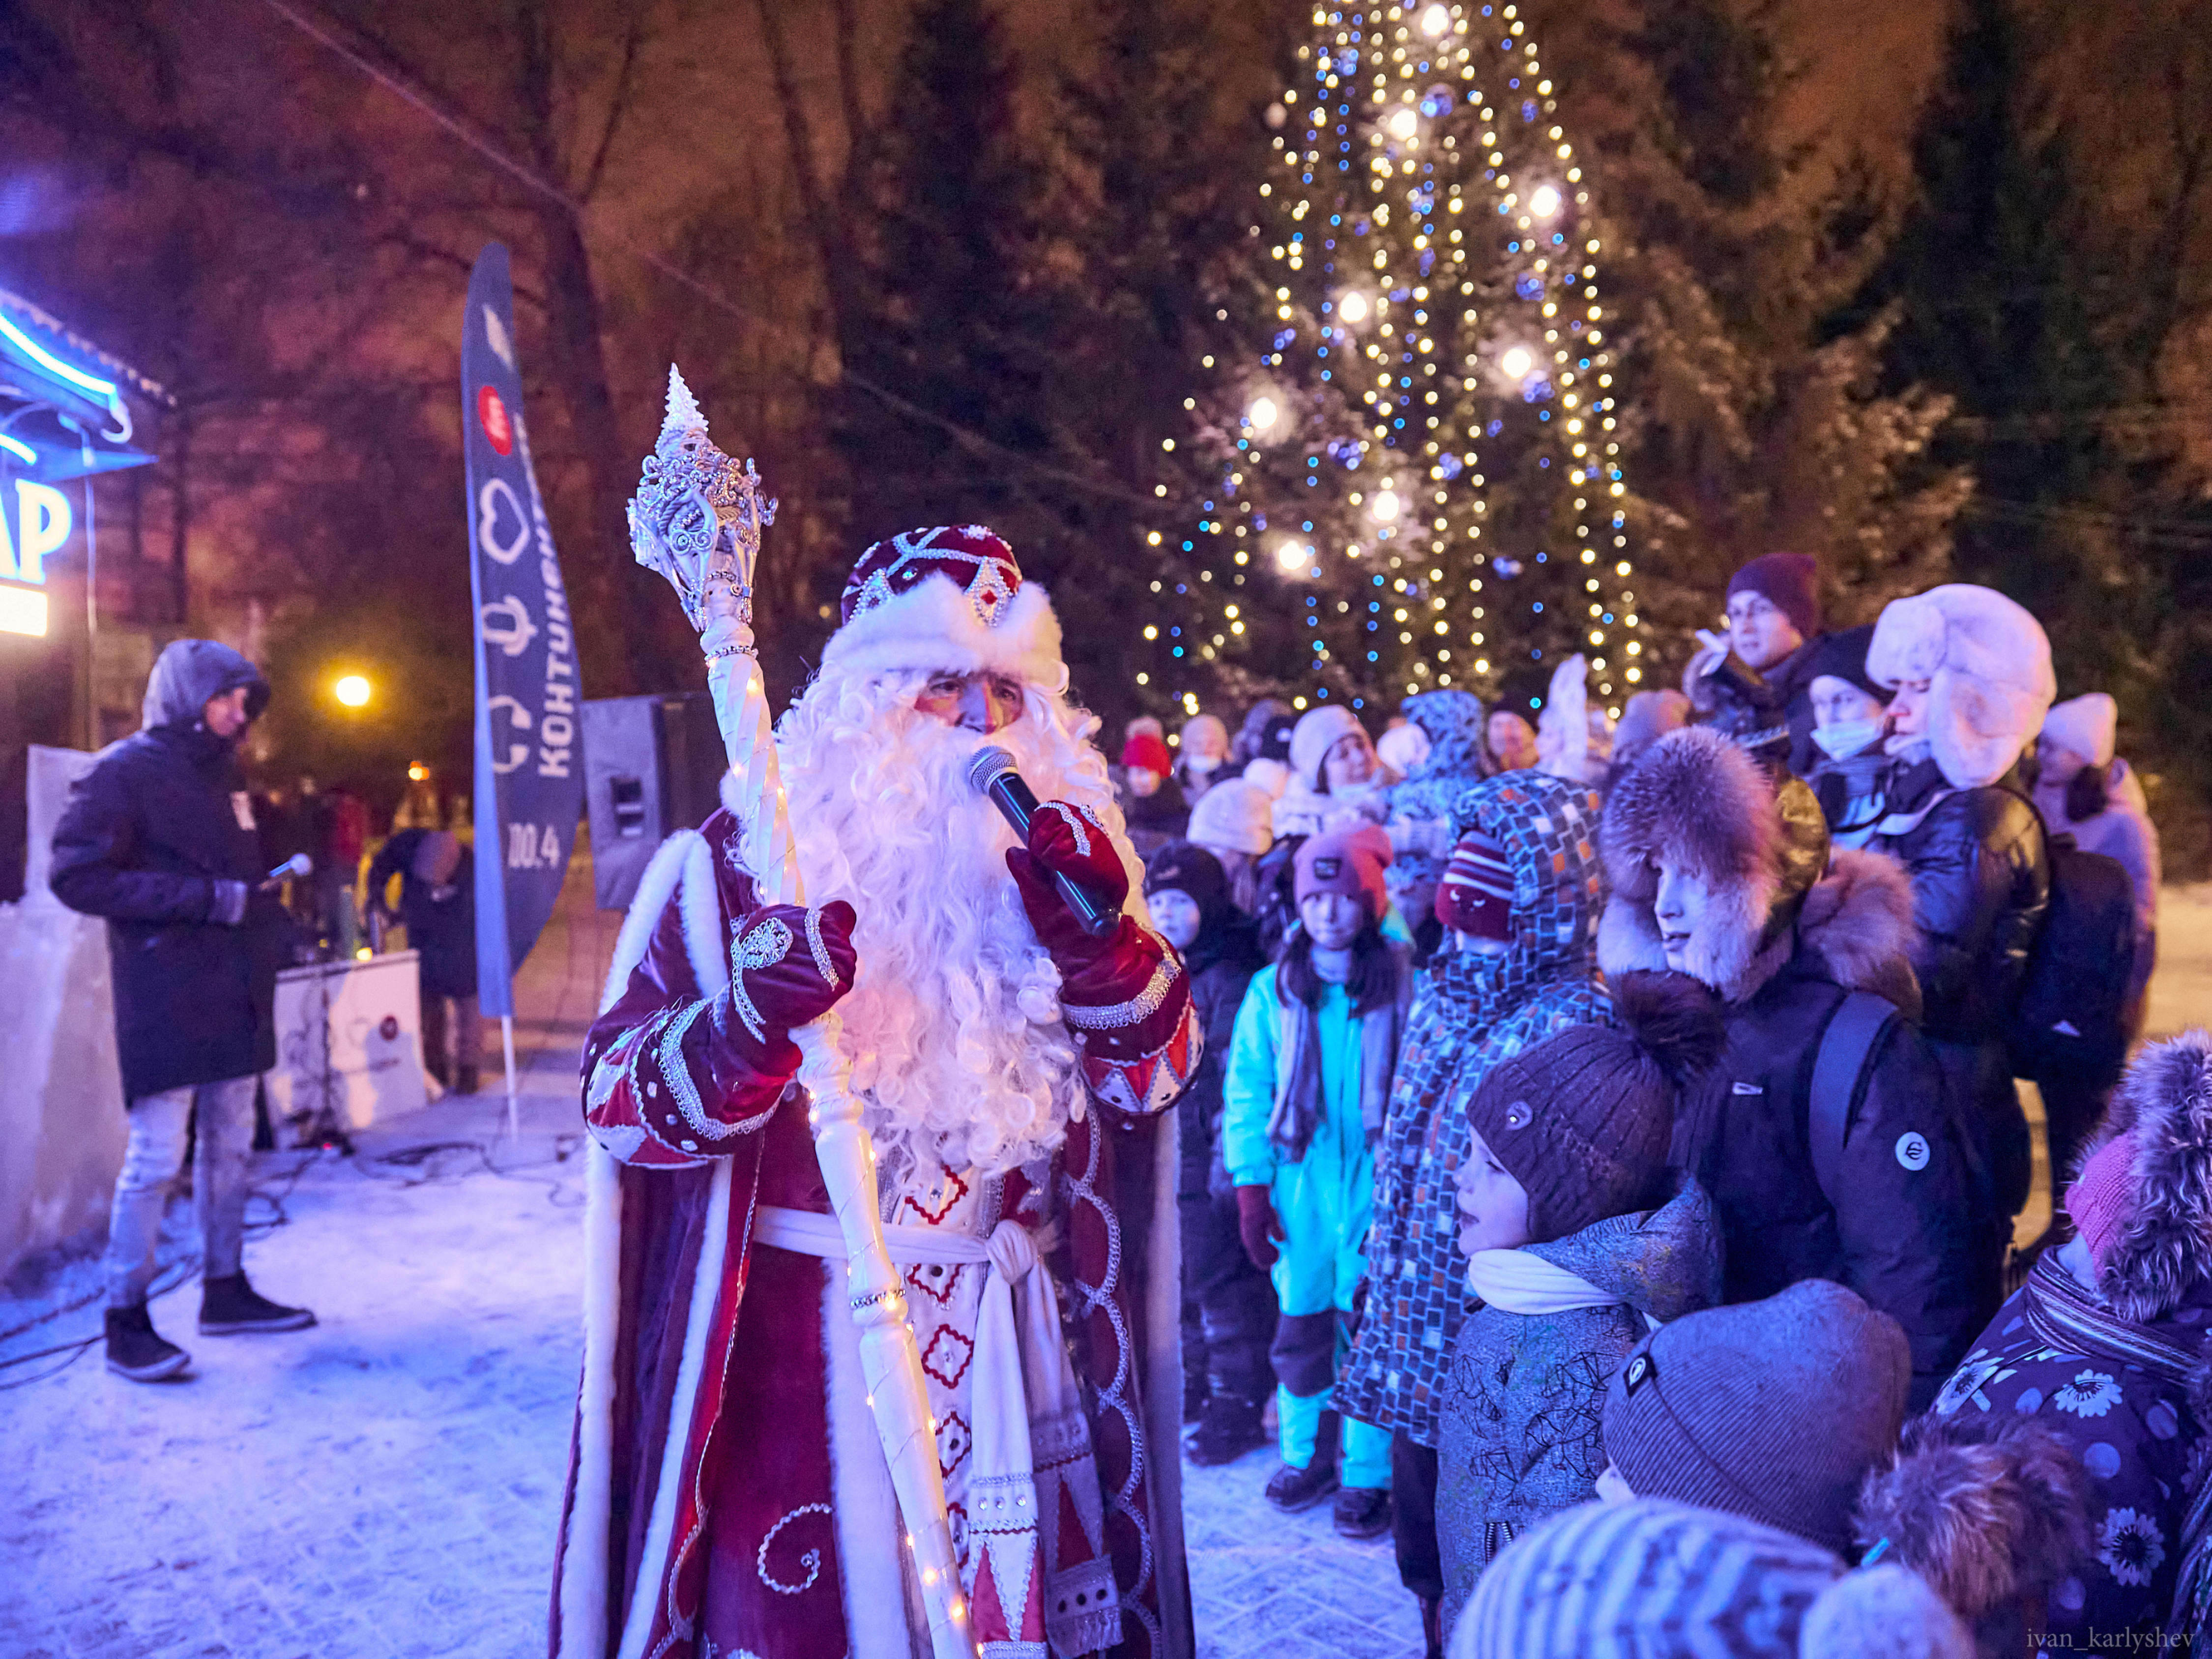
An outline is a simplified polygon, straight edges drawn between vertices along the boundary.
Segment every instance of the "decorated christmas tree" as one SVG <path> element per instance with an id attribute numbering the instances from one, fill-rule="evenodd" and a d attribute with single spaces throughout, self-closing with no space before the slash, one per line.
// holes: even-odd
<path id="1" fill-rule="evenodd" d="M 1203 362 L 1221 406 L 1191 400 L 1200 497 L 1146 536 L 1164 557 L 1139 700 L 1183 706 L 1262 690 L 1388 708 L 1415 691 L 1455 685 L 1534 711 L 1557 666 L 1578 652 L 1588 659 L 1592 703 L 1615 710 L 1643 678 L 1617 426 L 1619 395 L 1597 284 L 1601 246 L 1572 144 L 1555 119 L 1554 90 L 1515 5 L 1317 6 L 1298 79 L 1269 115 L 1281 128 L 1251 235 L 1264 251 L 1267 329 L 1245 364 Z"/>

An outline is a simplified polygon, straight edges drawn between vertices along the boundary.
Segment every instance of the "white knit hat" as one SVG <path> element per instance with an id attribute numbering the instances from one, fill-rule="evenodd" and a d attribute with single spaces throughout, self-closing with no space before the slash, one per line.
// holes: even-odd
<path id="1" fill-rule="evenodd" d="M 849 576 L 842 600 L 842 624 L 823 649 L 823 665 L 861 672 L 913 669 L 959 672 L 1000 672 L 1055 692 L 1065 690 L 1069 675 L 1061 656 L 1061 630 L 1044 589 L 1024 580 L 1009 545 L 984 526 L 919 528 L 878 543 L 865 550 Z"/>
<path id="2" fill-rule="evenodd" d="M 1210 850 L 1225 850 L 1260 856 L 1270 851 L 1273 839 L 1270 826 L 1273 799 L 1264 788 L 1243 778 L 1231 778 L 1206 790 L 1192 809 L 1186 833 L 1187 839 Z"/>
<path id="3" fill-rule="evenodd" d="M 1928 681 L 1927 732 L 1933 757 L 1953 787 L 1986 787 L 2005 775 L 2040 727 L 2057 692 L 2047 635 L 2034 617 L 2017 603 L 1985 586 L 1952 583 L 1889 603 L 1875 627 L 1866 670 L 1875 682 L 1893 688 L 1906 682 Z"/>
<path id="4" fill-rule="evenodd" d="M 1340 704 L 1325 703 L 1308 711 L 1299 719 L 1293 729 L 1291 743 L 1292 769 L 1310 787 L 1321 787 L 1322 766 L 1328 753 L 1340 738 L 1364 730 L 1349 708 Z"/>
<path id="5" fill-rule="evenodd" d="M 2117 703 L 2108 694 L 2090 693 L 2053 706 L 2044 720 L 2041 735 L 2053 744 L 2073 751 L 2097 769 L 2109 766 L 2116 754 Z"/>

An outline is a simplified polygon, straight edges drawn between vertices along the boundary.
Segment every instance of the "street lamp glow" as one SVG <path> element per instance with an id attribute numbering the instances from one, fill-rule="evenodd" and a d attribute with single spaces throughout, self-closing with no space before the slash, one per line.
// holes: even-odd
<path id="1" fill-rule="evenodd" d="M 1370 313 L 1370 304 L 1364 295 L 1356 289 L 1345 294 L 1338 302 L 1338 314 L 1343 321 L 1355 325 L 1365 319 Z"/>
<path id="2" fill-rule="evenodd" d="M 1548 220 L 1558 213 L 1561 205 L 1561 196 L 1555 187 L 1547 185 L 1535 188 L 1529 198 L 1529 210 L 1534 217 Z"/>
<path id="3" fill-rule="evenodd" d="M 1247 422 L 1255 430 L 1266 431 L 1275 424 L 1279 416 L 1279 408 L 1272 398 L 1263 395 L 1255 398 L 1248 411 Z"/>
<path id="4" fill-rule="evenodd" d="M 371 699 L 372 687 L 365 677 L 356 674 L 348 674 L 338 678 L 333 687 L 333 695 L 341 704 L 348 708 L 356 708 L 365 707 Z"/>
<path id="5" fill-rule="evenodd" d="M 1398 496 L 1393 490 L 1386 489 L 1375 495 L 1370 509 L 1372 518 L 1379 523 L 1388 524 L 1395 521 L 1400 515 L 1401 505 Z"/>
<path id="6" fill-rule="evenodd" d="M 1429 6 L 1422 14 L 1421 27 L 1425 33 L 1432 38 L 1439 36 L 1450 27 L 1450 15 L 1447 7 L 1439 3 Z"/>
<path id="7" fill-rule="evenodd" d="M 1419 130 L 1419 117 L 1412 106 L 1402 106 L 1389 118 L 1387 126 L 1391 136 L 1401 141 L 1412 138 Z"/>
<path id="8" fill-rule="evenodd" d="M 1533 355 L 1524 347 L 1515 346 L 1505 351 L 1500 358 L 1500 368 L 1508 378 L 1517 382 L 1526 379 L 1534 367 Z"/>

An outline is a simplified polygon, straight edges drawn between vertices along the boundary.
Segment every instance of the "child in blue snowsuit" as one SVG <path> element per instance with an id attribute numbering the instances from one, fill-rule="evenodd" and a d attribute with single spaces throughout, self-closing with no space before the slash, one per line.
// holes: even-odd
<path id="1" fill-rule="evenodd" d="M 1311 837 L 1298 848 L 1294 872 L 1300 925 L 1287 936 L 1274 963 L 1255 976 L 1237 1016 L 1224 1084 L 1223 1153 L 1237 1193 L 1242 1241 L 1255 1262 L 1271 1272 L 1281 1310 L 1270 1356 L 1277 1380 L 1281 1467 L 1267 1486 L 1267 1498 L 1285 1511 L 1302 1510 L 1335 1493 L 1334 1525 L 1346 1537 L 1375 1537 L 1389 1528 L 1389 1434 L 1348 1418 L 1341 1422 L 1341 1478 L 1332 1457 L 1316 1455 L 1322 1417 L 1330 1408 L 1337 1368 L 1348 1349 L 1351 1315 L 1362 1273 L 1374 1192 L 1373 1146 L 1381 1133 L 1412 987 L 1408 942 L 1384 933 L 1386 917 L 1401 935 L 1382 880 L 1392 854 L 1387 834 L 1370 824 Z"/>

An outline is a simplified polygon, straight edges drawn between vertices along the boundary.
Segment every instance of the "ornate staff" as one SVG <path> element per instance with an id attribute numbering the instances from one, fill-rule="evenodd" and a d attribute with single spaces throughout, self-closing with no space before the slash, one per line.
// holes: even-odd
<path id="1" fill-rule="evenodd" d="M 775 514 L 750 459 L 741 466 L 710 441 L 707 421 L 677 369 L 672 365 L 664 425 L 628 512 L 635 558 L 671 581 L 700 638 L 714 704 L 743 805 L 742 847 L 747 867 L 764 902 L 806 903 L 751 626 L 752 581 L 763 532 Z M 900 1280 L 883 1236 L 874 1152 L 849 1087 L 850 1064 L 839 1051 L 840 1019 L 834 1011 L 793 1034 L 803 1054 L 799 1079 L 811 1097 L 810 1121 L 821 1171 L 846 1243 L 850 1297 L 866 1387 L 922 1589 L 935 1659 L 976 1659 L 958 1580 L 925 1382 Z"/>

